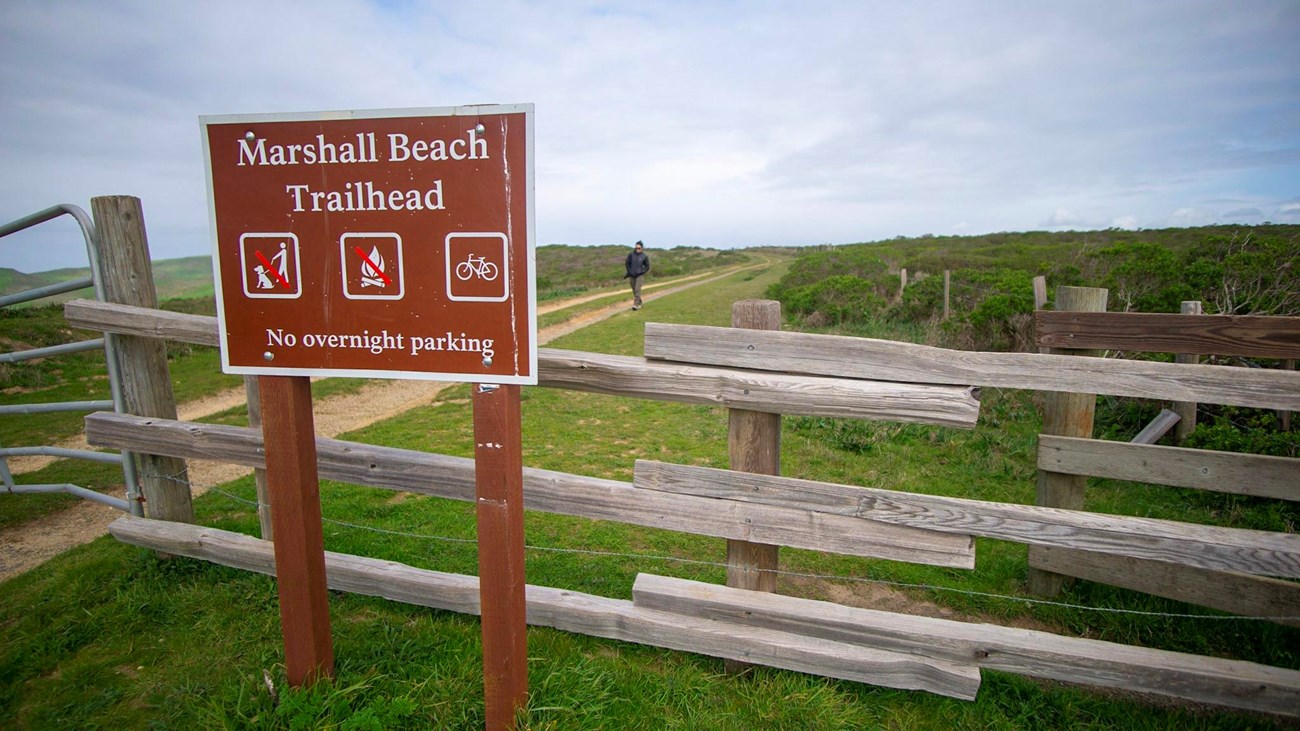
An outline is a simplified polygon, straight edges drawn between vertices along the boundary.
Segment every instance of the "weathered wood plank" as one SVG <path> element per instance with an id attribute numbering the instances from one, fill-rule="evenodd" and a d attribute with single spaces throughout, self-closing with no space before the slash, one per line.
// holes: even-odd
<path id="1" fill-rule="evenodd" d="M 630 357 L 539 348 L 539 386 L 657 400 L 712 405 L 790 415 L 805 415 L 871 419 L 972 428 L 978 418 L 979 402 L 968 385 L 959 388 L 830 377 L 818 377 L 665 363 Z"/>
<path id="2" fill-rule="evenodd" d="M 150 338 L 169 340 L 217 347 L 219 343 L 216 318 L 211 316 L 179 313 L 160 310 L 150 307 L 124 305 L 77 298 L 64 304 L 65 319 L 75 327 Z"/>
<path id="3" fill-rule="evenodd" d="M 271 515 L 269 490 L 264 469 L 255 469 L 254 473 L 258 515 L 260 528 L 260 537 L 266 540 L 274 540 L 274 527 Z M 244 376 L 245 391 L 248 417 L 248 427 L 259 430 L 262 426 L 260 389 L 257 376 Z"/>
<path id="4" fill-rule="evenodd" d="M 782 414 L 871 419 L 970 428 L 977 422 L 980 404 L 969 387 L 931 386 L 828 377 L 822 378 L 671 364 L 630 357 L 541 348 L 539 352 L 539 385 L 634 398 L 712 405 Z M 65 305 L 65 316 L 76 327 L 210 345 L 218 344 L 216 317 L 184 315 L 145 308 L 117 306 L 85 300 L 75 300 Z"/>
<path id="5" fill-rule="evenodd" d="M 667 494 L 635 489 L 629 483 L 529 468 L 525 470 L 525 505 L 526 509 L 614 521 L 703 535 L 958 568 L 974 568 L 973 538 L 797 509 Z M 317 438 L 318 468 L 322 478 L 466 501 L 474 500 L 474 467 L 471 459 Z M 261 434 L 246 428 L 141 418 L 102 412 L 86 417 L 86 434 L 90 444 L 156 452 L 160 454 L 225 461 L 256 468 L 264 465 Z"/>
<path id="6" fill-rule="evenodd" d="M 1061 636 L 1046 632 L 891 613 L 771 594 L 754 597 L 754 593 L 674 578 L 640 574 L 632 592 L 638 606 L 880 648 L 1033 677 L 1142 692 L 1288 716 L 1300 716 L 1300 672 L 1253 663 L 1143 648 L 1096 640 Z"/>
<path id="7" fill-rule="evenodd" d="M 1300 372 L 1201 365 L 1158 363 L 1030 353 L 993 353 L 957 351 L 885 340 L 789 332 L 752 331 L 718 327 L 646 323 L 645 348 L 646 358 L 695 364 L 903 382 L 970 385 L 1101 394 L 1293 410 L 1300 410 Z"/>
<path id="8" fill-rule="evenodd" d="M 1108 515 L 1071 510 L 918 494 L 638 460 L 635 467 L 634 486 L 681 496 L 708 497 L 778 506 L 797 505 L 830 514 L 853 516 L 877 522 L 1007 540 L 1033 545 L 1086 549 L 1111 554 L 1155 559 L 1213 569 L 1295 578 L 1300 576 L 1300 535 L 1197 525 L 1165 520 Z"/>
<path id="9" fill-rule="evenodd" d="M 1097 477 L 1191 488 L 1296 501 L 1300 499 L 1300 459 L 1152 445 L 1138 445 L 1122 442 L 1039 435 L 1038 464 L 1039 469 Z"/>
<path id="10" fill-rule="evenodd" d="M 1038 311 L 1034 313 L 1037 342 L 1044 347 L 1087 348 L 1170 353 L 1228 355 L 1277 359 L 1300 357 L 1300 317 L 1207 315 L 1163 313 L 1079 312 Z"/>
<path id="11" fill-rule="evenodd" d="M 969 700 L 976 696 L 980 674 L 971 663 L 957 663 L 841 643 L 774 630 L 744 626 L 639 607 L 628 601 L 533 585 L 526 587 L 528 623 L 577 633 L 644 644 L 894 688 L 917 689 Z M 463 613 L 480 614 L 479 578 L 418 569 L 394 562 L 329 552 L 325 553 L 329 588 Z M 165 522 L 123 518 L 110 525 L 110 533 L 124 542 L 270 575 L 276 573 L 270 543 L 248 536 L 214 529 Z"/>
<path id="12" fill-rule="evenodd" d="M 1031 548 L 1046 568 L 1075 577 L 1138 591 L 1245 616 L 1269 617 L 1281 624 L 1300 626 L 1300 584 L 1293 582 L 1228 571 L 1210 570 L 1150 560 L 1102 554 L 1086 551 L 1044 546 Z"/>

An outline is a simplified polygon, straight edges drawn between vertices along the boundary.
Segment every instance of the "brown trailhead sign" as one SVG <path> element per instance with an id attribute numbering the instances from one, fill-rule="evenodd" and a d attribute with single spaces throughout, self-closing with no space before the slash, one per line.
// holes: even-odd
<path id="1" fill-rule="evenodd" d="M 536 371 L 532 104 L 404 110 L 202 117 L 223 371 L 251 375 L 324 375 L 434 379 L 494 383 L 536 384 Z"/>

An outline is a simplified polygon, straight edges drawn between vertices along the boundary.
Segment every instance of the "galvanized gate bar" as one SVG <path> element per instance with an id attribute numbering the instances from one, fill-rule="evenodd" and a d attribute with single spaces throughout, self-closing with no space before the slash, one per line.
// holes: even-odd
<path id="1" fill-rule="evenodd" d="M 17 304 L 75 291 L 92 287 L 94 283 L 93 277 L 86 278 L 57 283 L 36 288 L 13 294 L 0 297 L 0 307 Z"/>
<path id="2" fill-rule="evenodd" d="M 105 345 L 105 338 L 95 339 L 63 344 L 59 345 L 0 354 L 0 363 L 12 363 L 102 349 Z"/>
<path id="3" fill-rule="evenodd" d="M 99 263 L 94 223 L 84 209 L 71 204 L 58 204 L 0 226 L 0 238 L 65 215 L 72 217 L 81 229 L 90 266 L 91 277 L 41 287 L 0 298 L 0 306 L 16 304 L 93 286 L 97 300 L 104 301 L 106 292 Z M 33 485 L 15 486 L 4 456 L 27 448 L 0 449 L 0 476 L 10 493 L 64 492 L 109 505 L 140 517 L 144 516 L 135 460 L 130 452 L 122 451 L 119 456 L 81 450 L 63 450 L 53 447 L 37 447 L 38 453 L 50 456 L 65 456 L 121 464 L 126 488 L 126 501 L 72 485 Z M 47 413 L 57 411 L 101 410 L 109 408 L 118 413 L 125 413 L 121 376 L 115 344 L 116 336 L 107 332 L 104 338 L 16 353 L 0 354 L 0 363 L 10 363 L 101 348 L 105 351 L 112 401 L 102 401 L 17 405 L 0 409 L 0 413 Z"/>
<path id="4" fill-rule="evenodd" d="M 70 401 L 68 402 L 47 402 L 24 404 L 0 405 L 0 415 L 9 414 L 27 414 L 82 411 L 89 412 L 97 411 L 114 410 L 114 405 L 112 401 Z"/>
<path id="5" fill-rule="evenodd" d="M 66 458 L 74 458 L 112 464 L 121 464 L 123 460 L 121 454 L 46 446 L 35 446 L 31 447 L 18 447 L 0 448 L 0 459 L 15 456 L 42 456 Z"/>
<path id="6" fill-rule="evenodd" d="M 38 485 L 21 485 L 7 486 L 6 491 L 13 494 L 37 494 L 64 493 L 109 506 L 125 512 L 131 512 L 128 501 L 72 484 L 42 484 Z"/>

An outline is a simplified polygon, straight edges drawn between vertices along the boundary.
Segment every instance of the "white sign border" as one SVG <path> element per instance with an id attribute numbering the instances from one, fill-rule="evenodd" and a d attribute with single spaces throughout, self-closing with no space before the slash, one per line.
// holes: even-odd
<path id="1" fill-rule="evenodd" d="M 534 103 L 416 108 L 396 108 L 369 110 L 343 110 L 312 112 L 220 115 L 200 115 L 199 120 L 206 184 L 222 372 L 235 375 L 253 375 L 372 378 L 440 381 L 510 385 L 538 385 L 538 355 L 536 289 L 535 146 Z M 525 120 L 526 200 L 527 242 L 526 246 L 527 328 L 531 334 L 527 356 L 527 375 L 447 373 L 425 371 L 318 368 L 291 368 L 268 366 L 237 366 L 230 363 L 220 263 L 220 255 L 208 126 L 243 123 L 298 122 L 427 117 L 473 117 L 522 114 Z"/>

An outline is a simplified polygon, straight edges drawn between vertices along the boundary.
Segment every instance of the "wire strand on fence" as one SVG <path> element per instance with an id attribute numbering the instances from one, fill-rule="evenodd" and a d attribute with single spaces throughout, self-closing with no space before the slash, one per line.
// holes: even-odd
<path id="1" fill-rule="evenodd" d="M 1267 621 L 1300 621 L 1300 616 L 1259 616 L 1177 613 L 1159 612 L 1111 607 L 1098 607 L 1026 597 L 1021 597 L 920 583 L 902 582 L 875 578 L 805 572 L 777 569 L 773 572 L 780 576 L 808 579 L 856 582 L 905 589 L 944 592 L 979 598 L 1012 601 L 1030 605 L 1121 615 L 1184 619 Z M 525 550 L 601 557 L 659 561 L 714 568 L 728 569 L 727 563 L 653 554 L 541 546 L 525 544 Z M 477 538 L 471 539 L 391 530 L 323 517 L 322 522 L 352 529 L 413 539 L 463 544 L 478 543 Z M 209 491 L 250 507 L 255 511 L 264 505 L 258 501 L 246 499 L 216 487 L 210 487 Z M 176 474 L 170 479 L 180 479 Z"/>

